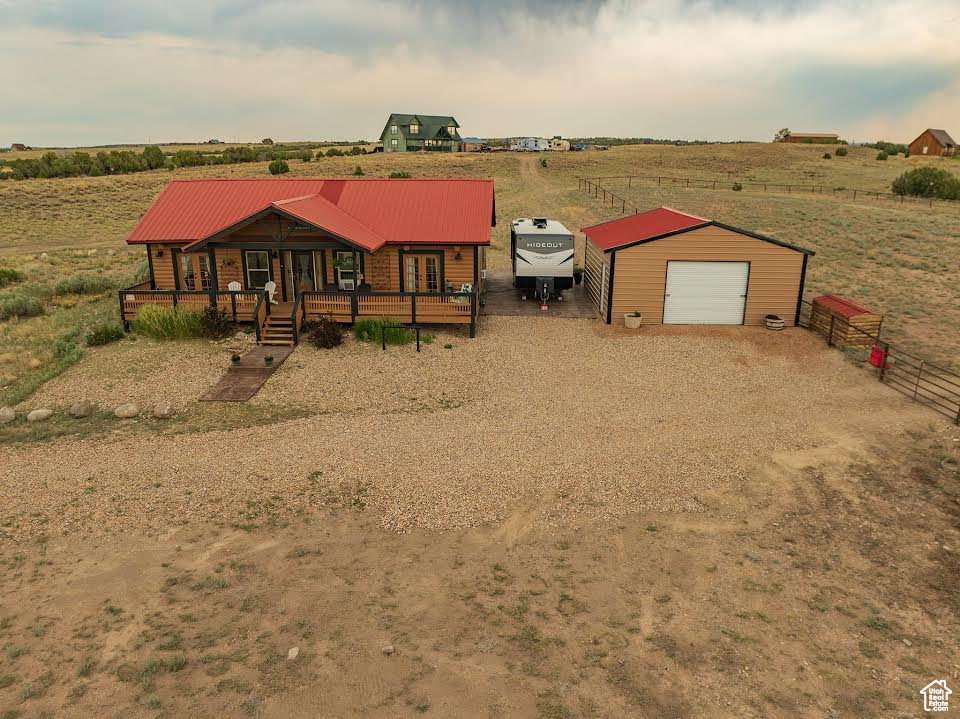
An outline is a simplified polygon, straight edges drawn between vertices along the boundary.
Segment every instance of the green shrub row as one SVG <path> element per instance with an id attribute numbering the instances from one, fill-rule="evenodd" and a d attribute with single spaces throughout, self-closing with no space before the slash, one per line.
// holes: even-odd
<path id="1" fill-rule="evenodd" d="M 87 334 L 85 339 L 88 346 L 101 346 L 120 339 L 123 337 L 124 333 L 122 326 L 116 322 L 112 321 L 106 321 L 95 324 Z"/>
<path id="2" fill-rule="evenodd" d="M 895 194 L 949 200 L 960 200 L 960 178 L 947 170 L 928 166 L 916 168 L 903 173 L 892 182 L 892 190 Z"/>
<path id="3" fill-rule="evenodd" d="M 101 151 L 94 154 L 82 151 L 60 154 L 50 151 L 37 158 L 0 161 L 0 165 L 7 165 L 13 172 L 6 173 L 0 172 L 0 178 L 21 179 L 116 175 L 166 168 L 245 163 L 270 160 L 300 159 L 308 162 L 315 156 L 312 149 L 283 150 L 269 147 L 257 148 L 246 146 L 228 147 L 215 154 L 193 150 L 179 150 L 167 156 L 158 146 L 148 146 L 141 152 L 126 150 Z M 316 151 L 316 157 L 366 154 L 366 149 L 355 144 L 351 149 L 345 152 L 337 148 L 330 148 L 325 152 L 321 149 Z"/>
<path id="4" fill-rule="evenodd" d="M 358 320 L 353 326 L 353 335 L 359 341 L 379 345 L 384 337 L 387 345 L 404 345 L 415 341 L 415 332 L 411 329 L 391 327 L 384 330 L 384 325 L 396 325 L 401 324 L 398 320 L 387 317 Z M 426 332 L 421 332 L 421 342 L 427 344 L 433 341 L 433 335 Z"/>
<path id="5" fill-rule="evenodd" d="M 215 339 L 221 339 L 229 335 L 233 327 L 225 312 L 211 307 L 199 311 L 191 310 L 176 310 L 156 305 L 146 305 L 141 307 L 136 318 L 131 324 L 134 331 L 156 339 L 167 340 L 205 337 Z"/>

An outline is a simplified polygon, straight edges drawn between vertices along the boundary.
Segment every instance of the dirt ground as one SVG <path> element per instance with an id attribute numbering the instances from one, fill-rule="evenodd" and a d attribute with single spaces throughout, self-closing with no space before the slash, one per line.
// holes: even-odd
<path id="1" fill-rule="evenodd" d="M 418 356 L 410 347 L 380 350 L 351 342 L 330 353 L 301 346 L 258 396 L 260 406 L 295 406 L 302 416 L 259 426 L 168 434 L 143 430 L 147 420 L 113 426 L 109 434 L 0 446 L 0 716 L 501 717 L 920 717 L 920 688 L 937 678 L 953 683 L 958 672 L 960 429 L 905 401 L 803 330 L 663 328 L 637 335 L 581 320 L 491 317 L 476 340 L 443 333 Z M 143 365 L 167 348 L 133 342 L 116 345 L 98 366 L 106 396 L 116 391 L 109 369 L 131 351 Z M 96 391 L 82 362 L 46 387 L 49 399 Z M 156 370 L 124 379 L 145 400 L 172 390 L 157 377 L 174 370 L 159 361 Z M 185 402 L 182 415 L 204 411 L 196 402 Z"/>

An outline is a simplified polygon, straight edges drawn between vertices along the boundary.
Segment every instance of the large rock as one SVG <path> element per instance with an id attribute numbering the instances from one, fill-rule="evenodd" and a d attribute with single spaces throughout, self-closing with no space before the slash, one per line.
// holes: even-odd
<path id="1" fill-rule="evenodd" d="M 154 417 L 161 419 L 168 419 L 173 417 L 177 413 L 174 407 L 170 402 L 164 401 L 156 404 L 153 410 Z"/>
<path id="2" fill-rule="evenodd" d="M 119 418 L 134 418 L 139 414 L 140 410 L 136 404 L 132 403 L 123 403 L 114 410 L 114 414 Z"/>
<path id="3" fill-rule="evenodd" d="M 88 417 L 94 412 L 94 406 L 92 402 L 84 400 L 85 401 L 80 401 L 73 404 L 68 411 L 71 417 L 76 418 L 83 418 Z"/>
<path id="4" fill-rule="evenodd" d="M 6 406 L 4 407 L 0 407 L 0 424 L 8 423 L 16 419 L 17 414 L 15 410 L 11 407 Z"/>
<path id="5" fill-rule="evenodd" d="M 28 422 L 39 422 L 48 420 L 55 413 L 50 409 L 43 408 L 30 411 L 27 415 L 26 418 Z"/>

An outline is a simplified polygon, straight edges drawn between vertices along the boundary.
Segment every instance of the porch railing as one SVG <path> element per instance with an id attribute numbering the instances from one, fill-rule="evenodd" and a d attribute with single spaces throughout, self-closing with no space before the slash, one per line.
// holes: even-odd
<path id="1" fill-rule="evenodd" d="M 416 323 L 456 323 L 469 324 L 475 322 L 477 297 L 475 293 L 348 292 L 320 291 L 302 293 L 303 313 L 307 321 L 321 317 L 325 317 L 340 322 L 354 322 L 360 318 L 389 317 L 401 322 Z"/>
<path id="2" fill-rule="evenodd" d="M 303 325 L 313 319 L 325 317 L 338 322 L 351 323 L 363 318 L 388 317 L 402 323 L 443 324 L 469 324 L 473 335 L 478 313 L 478 295 L 474 292 L 447 292 L 441 293 L 317 291 L 298 294 L 293 306 L 291 316 L 295 338 Z M 232 321 L 253 323 L 259 341 L 261 329 L 272 309 L 264 291 L 149 290 L 145 283 L 119 291 L 120 314 L 125 327 L 136 317 L 141 307 L 150 304 L 176 309 L 202 310 L 207 307 L 214 307 L 225 311 Z"/>
<path id="3" fill-rule="evenodd" d="M 211 306 L 223 310 L 233 322 L 247 322 L 253 320 L 256 305 L 263 292 L 259 291 L 164 290 L 151 290 L 147 282 L 118 291 L 121 321 L 126 325 L 137 316 L 141 307 L 148 304 L 161 306 L 173 309 L 183 309 L 199 311 Z"/>

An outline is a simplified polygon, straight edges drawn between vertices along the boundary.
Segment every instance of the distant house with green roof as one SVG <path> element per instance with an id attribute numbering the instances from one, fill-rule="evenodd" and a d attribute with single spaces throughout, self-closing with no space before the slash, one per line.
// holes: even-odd
<path id="1" fill-rule="evenodd" d="M 454 152 L 459 151 L 461 139 L 458 131 L 459 125 L 453 116 L 441 116 L 392 113 L 389 117 L 381 136 L 384 152 L 402 152 L 425 151 Z"/>

